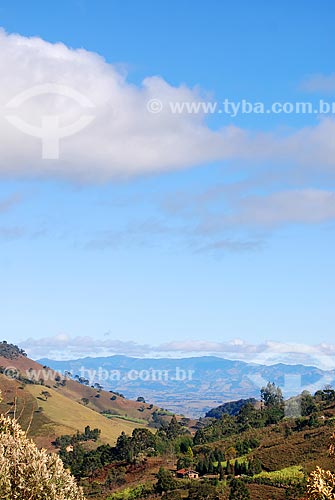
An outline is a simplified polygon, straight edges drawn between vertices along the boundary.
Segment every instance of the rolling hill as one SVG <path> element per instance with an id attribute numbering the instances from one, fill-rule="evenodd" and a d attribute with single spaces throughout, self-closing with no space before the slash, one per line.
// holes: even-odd
<path id="1" fill-rule="evenodd" d="M 82 432 L 86 425 L 101 429 L 101 442 L 113 444 L 122 431 L 130 434 L 135 427 L 147 427 L 152 420 L 152 414 L 158 408 L 142 402 L 130 401 L 119 395 L 105 391 L 98 387 L 92 387 L 64 377 L 55 371 L 32 360 L 19 351 L 8 355 L 8 344 L 5 345 L 5 352 L 0 342 L 0 386 L 4 399 L 0 406 L 0 413 L 8 413 L 16 416 L 24 429 L 29 429 L 29 435 L 34 438 L 38 445 L 50 448 L 53 440 L 58 436 L 64 434 L 73 434 L 78 431 Z"/>

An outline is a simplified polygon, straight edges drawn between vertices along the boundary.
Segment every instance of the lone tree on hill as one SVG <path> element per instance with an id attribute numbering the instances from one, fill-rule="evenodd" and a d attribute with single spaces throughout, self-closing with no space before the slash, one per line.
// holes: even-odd
<path id="1" fill-rule="evenodd" d="M 282 392 L 280 387 L 276 386 L 275 383 L 268 382 L 266 386 L 261 388 L 261 398 L 264 404 L 267 417 L 267 422 L 271 424 L 272 423 L 278 423 L 284 416 L 284 400 Z"/>

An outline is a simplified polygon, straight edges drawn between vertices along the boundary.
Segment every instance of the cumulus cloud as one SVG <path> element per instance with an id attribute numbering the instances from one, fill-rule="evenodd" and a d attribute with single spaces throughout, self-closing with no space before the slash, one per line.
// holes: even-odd
<path id="1" fill-rule="evenodd" d="M 72 50 L 62 44 L 50 44 L 38 38 L 28 38 L 17 35 L 7 35 L 3 30 L 0 34 L 0 69 L 2 76 L 0 84 L 0 95 L 2 112 L 1 123 L 1 172 L 28 175 L 57 175 L 97 181 L 117 176 L 123 176 L 183 167 L 217 159 L 220 151 L 229 156 L 232 150 L 230 145 L 238 131 L 231 127 L 220 133 L 211 132 L 203 122 L 203 115 L 173 116 L 166 112 L 156 114 L 148 112 L 146 105 L 151 99 L 158 98 L 164 103 L 168 100 L 190 100 L 199 99 L 198 92 L 185 86 L 173 87 L 158 77 L 147 78 L 137 87 L 127 82 L 124 76 L 113 66 L 96 54 L 81 50 Z M 19 131 L 5 120 L 9 113 L 8 106 L 18 94 L 38 88 L 52 84 L 79 93 L 95 106 L 89 109 L 82 109 L 74 100 L 62 95 L 36 95 L 24 103 L 16 111 L 24 121 L 40 127 L 41 117 L 53 115 L 61 118 L 62 126 L 68 126 L 82 114 L 94 115 L 94 121 L 78 133 L 61 140 L 60 161 L 41 159 L 41 141 Z"/>
<path id="2" fill-rule="evenodd" d="M 84 181 L 100 182 L 113 178 L 181 168 L 222 160 L 274 161 L 290 160 L 302 164 L 316 164 L 332 168 L 335 164 L 334 121 L 328 118 L 313 127 L 303 129 L 284 136 L 267 133 L 251 133 L 234 126 L 227 126 L 215 132 L 207 126 L 205 114 L 174 114 L 169 109 L 168 102 L 203 101 L 204 97 L 199 89 L 169 85 L 163 78 L 156 76 L 148 77 L 138 86 L 129 83 L 123 74 L 97 54 L 80 49 L 74 50 L 60 43 L 52 44 L 37 38 L 29 38 L 0 31 L 0 69 L 2 77 L 0 83 L 0 150 L 1 154 L 0 171 L 3 175 L 38 176 L 58 176 Z M 59 159 L 42 159 L 41 139 L 28 135 L 17 129 L 13 120 L 18 118 L 36 128 L 47 130 L 54 127 L 69 127 L 71 133 L 75 131 L 74 123 L 84 116 L 91 117 L 87 124 L 72 134 L 60 139 Z M 161 113 L 149 113 L 147 105 L 153 98 L 161 101 L 163 109 Z M 62 95 L 53 95 L 46 92 L 54 84 Z M 75 101 L 79 94 L 82 98 L 79 104 Z M 46 148 L 51 147 L 43 141 Z M 21 99 L 18 106 L 18 94 Z"/>

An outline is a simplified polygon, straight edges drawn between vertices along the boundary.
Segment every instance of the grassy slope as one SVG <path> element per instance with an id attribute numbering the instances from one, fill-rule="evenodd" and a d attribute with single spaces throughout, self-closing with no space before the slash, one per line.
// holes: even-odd
<path id="1" fill-rule="evenodd" d="M 105 443 L 115 443 L 117 438 L 123 431 L 130 435 L 136 426 L 141 428 L 141 425 L 132 423 L 127 421 L 114 421 L 109 420 L 95 411 L 61 394 L 57 391 L 52 389 L 47 389 L 51 396 L 45 401 L 40 392 L 45 388 L 37 385 L 30 385 L 26 387 L 27 391 L 37 399 L 39 406 L 43 408 L 43 412 L 58 428 L 58 432 L 66 434 L 73 434 L 78 430 L 82 431 L 87 424 L 93 428 L 97 428 L 101 429 L 101 441 Z"/>
<path id="2" fill-rule="evenodd" d="M 219 448 L 225 450 L 234 445 L 237 440 L 249 439 L 251 437 L 257 437 L 261 445 L 244 457 L 258 457 L 265 471 L 280 471 L 285 472 L 293 478 L 296 474 L 296 466 L 301 466 L 303 471 L 308 474 L 318 465 L 327 470 L 334 470 L 334 460 L 329 457 L 328 450 L 330 437 L 335 430 L 335 404 L 330 404 L 323 412 L 326 417 L 324 421 L 320 420 L 320 426 L 315 428 L 306 428 L 300 431 L 293 430 L 287 435 L 287 425 L 290 425 L 290 421 L 285 421 L 279 424 L 260 429 L 253 429 L 206 445 L 212 449 Z M 248 488 L 251 495 L 251 500 L 261 500 L 271 498 L 271 500 L 281 500 L 285 498 L 285 489 L 267 485 L 249 484 Z M 263 476 L 275 477 L 281 474 L 275 472 L 269 474 L 263 473 Z M 197 448 L 201 449 L 202 444 Z"/>
<path id="3" fill-rule="evenodd" d="M 232 436 L 228 437 L 224 440 L 214 442 L 207 444 L 211 448 L 216 448 L 227 449 L 235 444 L 237 440 L 249 439 L 254 437 L 260 440 L 260 446 L 252 451 L 248 456 L 254 456 L 260 459 L 265 470 L 270 471 L 279 470 L 296 465 L 302 465 L 307 472 L 312 471 L 317 463 L 323 467 L 328 468 L 333 466 L 328 454 L 328 448 L 330 436 L 335 431 L 335 422 L 329 419 L 325 419 L 326 424 L 316 428 L 311 429 L 307 427 L 303 430 L 299 431 L 293 431 L 288 437 L 285 431 L 286 425 L 285 421 L 278 425 L 275 425 L 260 429 L 254 429 Z M 327 410 L 328 413 L 335 412 L 335 407 Z"/>
<path id="4" fill-rule="evenodd" d="M 54 379 L 57 374 L 51 370 L 46 372 L 41 365 L 28 358 L 22 356 L 16 359 L 10 360 L 0 357 L 0 366 L 17 368 L 24 376 L 30 368 L 41 373 L 41 378 L 45 378 L 45 385 L 23 384 L 19 381 L 0 374 L 0 388 L 3 393 L 4 401 L 0 406 L 0 413 L 7 412 L 13 416 L 15 407 L 15 414 L 24 429 L 29 429 L 29 434 L 39 445 L 50 449 L 52 441 L 61 434 L 73 434 L 78 430 L 82 432 L 86 424 L 93 428 L 97 427 L 102 430 L 101 441 L 113 444 L 122 431 L 130 435 L 134 428 L 146 425 L 128 421 L 127 418 L 151 421 L 151 415 L 155 408 L 149 408 L 149 404 L 144 404 L 118 397 L 111 401 L 112 394 L 104 391 L 98 393 L 96 389 L 82 385 L 75 381 L 68 380 L 65 386 L 55 383 Z M 126 418 L 107 419 L 99 413 L 107 410 Z M 41 391 L 48 391 L 52 396 L 45 401 Z M 87 406 L 81 404 L 82 398 L 86 398 L 90 401 Z M 47 373 L 46 378 L 42 375 Z"/>
<path id="5" fill-rule="evenodd" d="M 144 427 L 144 425 L 119 419 L 110 420 L 91 409 L 61 394 L 56 390 L 47 388 L 51 396 L 46 401 L 42 394 L 46 387 L 38 385 L 27 385 L 23 388 L 20 382 L 8 378 L 0 374 L 0 387 L 3 393 L 4 400 L 0 407 L 0 413 L 8 413 L 12 416 L 16 415 L 23 429 L 29 429 L 29 434 L 39 445 L 50 449 L 52 441 L 61 434 L 74 434 L 78 429 L 81 433 L 87 424 L 92 428 L 98 427 L 101 431 L 101 442 L 113 444 L 122 431 L 130 434 L 135 427 Z"/>
<path id="6" fill-rule="evenodd" d="M 40 374 L 41 378 L 45 380 L 45 385 L 57 389 L 58 392 L 74 400 L 79 401 L 83 398 L 89 399 L 89 407 L 99 412 L 110 410 L 115 413 L 121 415 L 125 415 L 134 418 L 138 418 L 150 421 L 152 413 L 158 407 L 149 408 L 150 405 L 136 402 L 117 396 L 115 400 L 111 400 L 112 394 L 102 390 L 99 398 L 96 398 L 97 390 L 91 387 L 84 386 L 73 380 L 68 380 L 64 388 L 62 385 L 57 388 L 55 383 L 53 382 L 57 373 L 49 368 L 45 369 L 38 363 L 30 359 L 23 356 L 12 360 L 7 359 L 0 356 L 0 366 L 6 367 L 10 366 L 16 368 L 22 373 L 27 373 L 29 369 L 33 369 Z M 141 411 L 143 407 L 144 411 Z"/>

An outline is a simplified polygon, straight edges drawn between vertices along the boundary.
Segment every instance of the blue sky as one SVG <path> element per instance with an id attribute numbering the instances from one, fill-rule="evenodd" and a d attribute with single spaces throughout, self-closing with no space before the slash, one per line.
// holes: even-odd
<path id="1" fill-rule="evenodd" d="M 166 108 L 171 100 L 261 102 L 267 107 L 274 102 L 335 102 L 334 41 L 333 28 L 335 9 L 333 1 L 290 2 L 152 1 L 68 1 L 28 3 L 4 0 L 0 5 L 0 68 L 3 79 L 0 85 L 0 279 L 0 301 L 3 338 L 23 345 L 32 356 L 71 357 L 92 354 L 171 355 L 214 354 L 251 360 L 319 361 L 326 355 L 333 360 L 334 308 L 335 150 L 334 146 L 335 120 L 333 114 L 240 114 L 234 118 L 221 113 L 172 115 Z M 62 140 L 58 159 L 42 159 L 40 141 L 17 130 L 6 118 L 6 104 L 21 92 L 46 84 L 65 85 L 91 100 L 94 121 L 81 132 Z M 37 122 L 49 110 L 72 119 L 79 110 L 63 99 L 35 96 L 18 111 L 27 122 Z M 164 112 L 150 115 L 146 106 L 152 98 L 164 103 Z"/>

